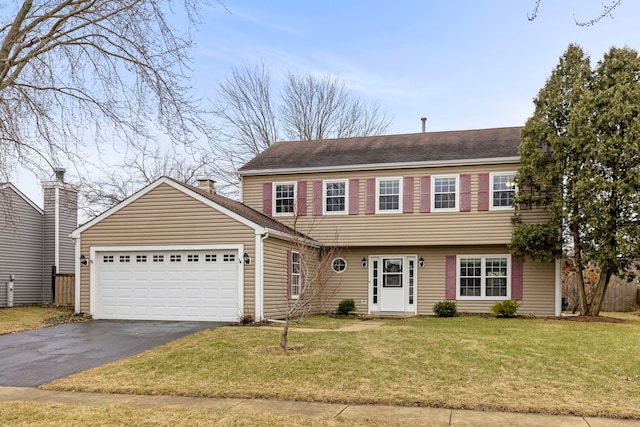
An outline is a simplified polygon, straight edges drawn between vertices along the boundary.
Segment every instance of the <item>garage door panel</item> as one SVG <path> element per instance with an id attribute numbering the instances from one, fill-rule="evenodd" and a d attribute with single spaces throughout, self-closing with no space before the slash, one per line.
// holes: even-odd
<path id="1" fill-rule="evenodd" d="M 125 319 L 172 320 L 237 321 L 240 312 L 238 301 L 238 258 L 236 250 L 178 251 L 158 251 L 98 252 L 97 286 L 94 291 L 97 296 L 94 317 L 99 318 Z"/>

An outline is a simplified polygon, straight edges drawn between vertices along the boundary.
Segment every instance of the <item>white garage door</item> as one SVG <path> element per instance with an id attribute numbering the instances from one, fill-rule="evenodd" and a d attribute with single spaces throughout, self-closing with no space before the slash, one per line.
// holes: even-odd
<path id="1" fill-rule="evenodd" d="M 240 314 L 238 272 L 239 262 L 237 250 L 196 250 L 160 251 L 96 252 L 97 276 L 94 317 L 102 319 L 176 320 L 193 321 L 237 321 Z"/>

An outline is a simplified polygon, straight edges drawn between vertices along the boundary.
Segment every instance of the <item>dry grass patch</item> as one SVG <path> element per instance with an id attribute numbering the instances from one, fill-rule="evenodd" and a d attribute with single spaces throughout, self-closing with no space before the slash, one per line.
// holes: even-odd
<path id="1" fill-rule="evenodd" d="M 0 308 L 0 334 L 12 333 L 38 329 L 62 323 L 67 323 L 71 321 L 79 321 L 86 320 L 81 316 L 75 315 L 71 308 L 58 307 L 49 305 L 45 306 L 40 305 L 38 306 L 25 306 L 5 308 Z"/>
<path id="2" fill-rule="evenodd" d="M 323 329 L 337 329 L 356 323 L 366 320 L 359 317 L 353 316 L 338 317 L 326 315 L 318 315 L 307 317 L 300 321 L 295 321 L 290 324 L 291 329 L 298 327 L 302 328 Z M 277 323 L 272 326 L 278 326 Z"/>
<path id="3" fill-rule="evenodd" d="M 272 350 L 278 345 L 279 331 L 255 328 L 224 328 L 205 331 L 173 342 L 154 350 L 52 383 L 47 389 L 244 398 L 260 397 L 310 401 L 387 404 L 523 412 L 640 418 L 640 318 L 628 316 L 623 323 L 585 323 L 538 319 L 500 319 L 480 317 L 434 318 L 415 318 L 391 321 L 378 328 L 354 333 L 337 331 L 314 333 L 291 332 L 290 340 L 296 351 L 285 354 Z"/>
<path id="4" fill-rule="evenodd" d="M 284 415 L 273 412 L 261 413 L 244 412 L 229 410 L 186 409 L 177 407 L 159 407 L 150 408 L 123 406 L 113 406 L 81 405 L 34 402 L 3 402 L 0 406 L 0 416 L 4 423 L 14 426 L 58 426 L 65 425 L 86 426 L 155 426 L 186 426 L 193 427 L 214 425 L 218 427 L 235 426 L 252 426 L 271 427 L 280 426 L 303 427 L 410 427 L 418 424 L 384 422 L 369 420 L 352 420 Z"/>

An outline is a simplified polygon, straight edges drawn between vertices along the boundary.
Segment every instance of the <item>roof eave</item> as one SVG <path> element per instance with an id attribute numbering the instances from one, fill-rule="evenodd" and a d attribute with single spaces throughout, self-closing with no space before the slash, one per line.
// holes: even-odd
<path id="1" fill-rule="evenodd" d="M 333 172 L 337 172 L 365 170 L 400 169 L 429 168 L 447 166 L 460 166 L 516 163 L 520 162 L 520 156 L 512 156 L 510 157 L 504 157 L 473 159 L 464 159 L 410 162 L 363 164 L 332 166 L 284 168 L 256 169 L 238 170 L 238 176 L 264 175 L 271 174 L 276 175 L 298 173 Z"/>

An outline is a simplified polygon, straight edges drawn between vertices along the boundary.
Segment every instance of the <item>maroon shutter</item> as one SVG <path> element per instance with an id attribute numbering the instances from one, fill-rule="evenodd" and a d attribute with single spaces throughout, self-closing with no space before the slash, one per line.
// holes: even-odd
<path id="1" fill-rule="evenodd" d="M 288 250 L 287 253 L 287 298 L 290 299 L 292 295 L 292 250 Z"/>
<path id="2" fill-rule="evenodd" d="M 460 212 L 469 212 L 471 207 L 470 192 L 470 174 L 461 174 L 460 177 Z"/>
<path id="3" fill-rule="evenodd" d="M 445 291 L 445 300 L 456 300 L 456 255 L 447 255 L 446 258 L 446 268 Z"/>
<path id="4" fill-rule="evenodd" d="M 511 299 L 516 300 L 522 300 L 523 294 L 523 264 L 521 259 L 512 255 L 511 262 Z"/>
<path id="5" fill-rule="evenodd" d="M 420 213 L 430 213 L 430 176 L 424 176 L 420 178 Z"/>
<path id="6" fill-rule="evenodd" d="M 359 215 L 359 179 L 349 179 L 349 215 Z"/>
<path id="7" fill-rule="evenodd" d="M 299 255 L 300 267 L 300 279 L 299 296 L 300 298 L 304 298 L 305 283 L 305 277 L 304 260 L 302 256 L 302 254 Z"/>
<path id="8" fill-rule="evenodd" d="M 375 198 L 375 178 L 368 178 L 366 181 L 366 199 L 365 214 L 375 214 L 375 206 L 376 202 Z"/>
<path id="9" fill-rule="evenodd" d="M 307 215 L 307 181 L 298 181 L 297 186 L 297 213 L 299 216 L 303 216 Z"/>
<path id="10" fill-rule="evenodd" d="M 322 181 L 318 180 L 313 182 L 313 215 L 318 216 L 322 215 L 323 193 L 323 185 Z"/>
<path id="11" fill-rule="evenodd" d="M 404 177 L 403 186 L 403 213 L 413 213 L 413 206 L 414 184 L 414 177 Z"/>
<path id="12" fill-rule="evenodd" d="M 263 184 L 263 213 L 268 216 L 272 216 L 272 185 L 271 181 Z"/>
<path id="13" fill-rule="evenodd" d="M 478 211 L 489 211 L 489 185 L 490 177 L 488 173 L 479 173 L 478 176 Z"/>

